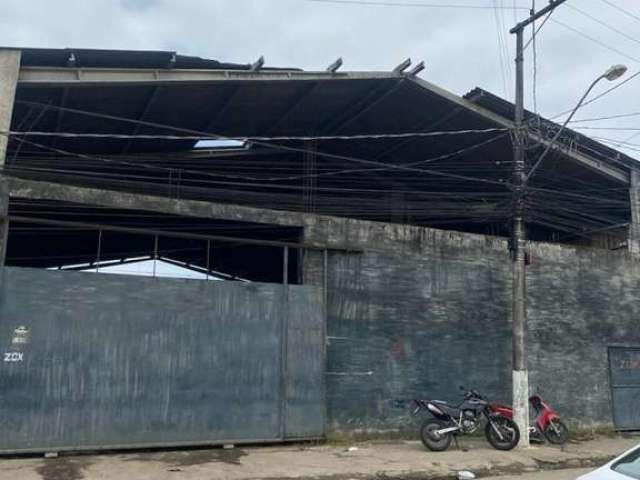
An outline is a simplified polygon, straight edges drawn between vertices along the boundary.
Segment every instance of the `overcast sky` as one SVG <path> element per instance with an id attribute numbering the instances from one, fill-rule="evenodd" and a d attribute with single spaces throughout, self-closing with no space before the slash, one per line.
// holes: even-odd
<path id="1" fill-rule="evenodd" d="M 385 0 L 389 3 L 464 5 L 468 8 L 427 8 L 423 6 L 375 6 L 323 3 L 306 0 L 3 0 L 0 21 L 0 44 L 9 46 L 176 50 L 180 53 L 248 64 L 264 54 L 269 66 L 293 66 L 311 70 L 324 68 L 339 56 L 344 58 L 346 70 L 390 70 L 407 56 L 428 63 L 422 77 L 458 94 L 463 94 L 477 86 L 513 99 L 513 48 L 515 40 L 507 31 L 516 21 L 528 15 L 527 10 L 514 10 L 512 6 L 531 7 L 531 0 Z M 613 64 L 624 63 L 630 68 L 627 77 L 640 70 L 640 0 L 568 0 L 542 29 L 537 42 L 537 97 L 540 114 L 551 116 L 574 106 L 591 81 Z M 640 76 L 582 110 L 576 118 L 580 119 L 640 112 Z M 640 129 L 639 115 L 579 124 L 592 127 Z M 631 141 L 640 152 L 640 130 L 582 130 L 593 136 L 622 140 L 638 133 Z M 527 50 L 527 108 L 533 108 L 533 70 L 532 47 Z M 597 87 L 594 95 L 613 85 L 605 81 Z M 547 4 L 547 0 L 536 0 L 539 8 Z M 469 8 L 502 6 L 506 9 Z M 640 158 L 638 151 L 626 150 L 630 154 Z M 571 31 L 559 21 L 580 32 Z M 611 3 L 629 13 L 614 8 Z"/>

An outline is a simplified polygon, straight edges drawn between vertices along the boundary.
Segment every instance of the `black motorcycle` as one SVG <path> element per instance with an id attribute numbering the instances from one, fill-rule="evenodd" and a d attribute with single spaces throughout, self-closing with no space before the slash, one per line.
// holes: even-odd
<path id="1" fill-rule="evenodd" d="M 518 444 L 520 437 L 519 429 L 513 420 L 492 411 L 490 404 L 484 397 L 474 390 L 465 392 L 463 400 L 460 404 L 453 406 L 446 402 L 435 400 L 413 400 L 414 405 L 413 414 L 417 414 L 424 409 L 430 412 L 433 417 L 425 420 L 422 424 L 420 431 L 422 443 L 429 449 L 433 451 L 444 451 L 449 447 L 455 435 L 473 433 L 478 430 L 485 419 L 485 435 L 489 443 L 498 450 L 511 450 Z"/>

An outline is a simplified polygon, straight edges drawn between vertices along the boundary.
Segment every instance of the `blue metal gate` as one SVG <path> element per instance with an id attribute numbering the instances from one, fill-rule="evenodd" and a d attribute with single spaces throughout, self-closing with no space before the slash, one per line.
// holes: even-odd
<path id="1" fill-rule="evenodd" d="M 325 419 L 324 394 L 324 311 L 322 290 L 306 286 L 147 278 L 5 267 L 0 292 L 0 346 L 4 360 L 0 364 L 0 452 L 95 449 L 250 442 L 318 438 L 324 435 Z"/>
<path id="2" fill-rule="evenodd" d="M 611 385 L 613 418 L 616 428 L 620 430 L 640 430 L 640 348 L 610 347 L 609 353 L 610 381 Z"/>

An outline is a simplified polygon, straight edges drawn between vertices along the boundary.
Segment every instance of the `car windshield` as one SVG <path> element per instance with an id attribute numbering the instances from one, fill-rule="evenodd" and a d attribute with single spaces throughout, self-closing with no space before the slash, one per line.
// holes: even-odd
<path id="1" fill-rule="evenodd" d="M 640 448 L 637 448 L 624 457 L 613 464 L 611 468 L 616 472 L 630 477 L 634 479 L 640 479 Z"/>

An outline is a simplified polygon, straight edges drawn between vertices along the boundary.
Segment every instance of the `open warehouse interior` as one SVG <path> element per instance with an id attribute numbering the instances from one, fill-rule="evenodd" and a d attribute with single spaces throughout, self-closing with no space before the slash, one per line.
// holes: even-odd
<path id="1" fill-rule="evenodd" d="M 224 279 L 279 283 L 284 281 L 284 252 L 287 251 L 287 281 L 293 284 L 300 283 L 299 259 L 301 254 L 296 247 L 301 242 L 302 228 L 275 225 L 192 218 L 146 211 L 122 210 L 63 202 L 16 199 L 10 203 L 9 216 L 12 223 L 9 236 L 6 265 L 35 268 L 84 269 L 109 264 L 136 262 L 143 258 L 152 260 L 156 259 Z"/>
<path id="2" fill-rule="evenodd" d="M 477 88 L 461 99 L 413 75 L 400 72 L 306 72 L 293 69 L 263 69 L 251 71 L 249 66 L 187 61 L 170 52 L 72 51 L 28 50 L 23 54 L 5 168 L 14 176 L 150 194 L 391 222 L 502 236 L 510 235 L 513 105 Z M 634 160 L 569 129 L 556 149 L 530 181 L 527 198 L 527 222 L 530 239 L 584 244 L 608 238 L 607 248 L 622 244 L 631 216 L 629 204 L 629 169 Z M 540 154 L 559 126 L 530 114 L 529 163 Z"/>

